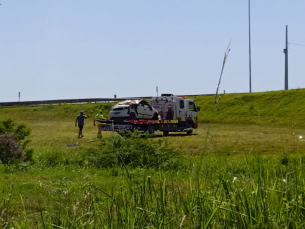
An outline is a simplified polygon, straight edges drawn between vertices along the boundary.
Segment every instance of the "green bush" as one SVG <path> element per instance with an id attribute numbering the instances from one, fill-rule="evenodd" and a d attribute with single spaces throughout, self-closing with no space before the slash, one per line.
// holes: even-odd
<path id="1" fill-rule="evenodd" d="M 22 157 L 23 150 L 21 146 L 17 143 L 16 135 L 6 133 L 1 135 L 0 136 L 0 161 L 4 164 L 8 164 L 14 162 Z"/>
<path id="2" fill-rule="evenodd" d="M 23 140 L 28 136 L 30 135 L 31 130 L 24 125 L 25 124 L 19 124 L 15 129 L 15 125 L 16 125 L 13 120 L 9 119 L 5 120 L 0 122 L 0 135 L 7 133 L 15 134 L 17 139 L 19 140 Z"/>
<path id="3" fill-rule="evenodd" d="M 160 140 L 157 142 L 155 142 L 150 139 L 150 135 L 141 133 L 136 131 L 129 135 L 121 136 L 114 137 L 113 142 L 111 141 L 106 142 L 101 148 L 103 153 L 104 160 L 109 160 L 108 156 L 113 159 L 115 154 L 115 156 L 118 164 L 129 165 L 133 167 L 161 168 L 168 168 L 170 169 L 175 168 L 180 165 L 181 153 L 173 150 L 169 148 L 165 142 Z"/>
<path id="4" fill-rule="evenodd" d="M 156 142 L 151 139 L 149 135 L 138 133 L 140 132 L 135 132 L 125 136 L 117 136 L 112 139 L 102 139 L 100 148 L 92 149 L 71 154 L 71 152 L 59 150 L 52 148 L 44 148 L 37 151 L 35 161 L 45 168 L 50 167 L 54 167 L 58 165 L 72 165 L 84 167 L 107 168 L 113 168 L 119 166 L 141 167 L 148 168 L 154 168 L 173 169 L 177 168 L 180 164 L 181 153 L 170 149 L 165 142 L 160 140 Z"/>
<path id="5" fill-rule="evenodd" d="M 32 159 L 33 150 L 25 148 L 30 141 L 26 139 L 30 134 L 31 130 L 23 124 L 16 125 L 12 119 L 8 119 L 0 122 L 0 159 L 2 163 L 7 164 L 15 162 L 19 160 L 28 161 Z"/>

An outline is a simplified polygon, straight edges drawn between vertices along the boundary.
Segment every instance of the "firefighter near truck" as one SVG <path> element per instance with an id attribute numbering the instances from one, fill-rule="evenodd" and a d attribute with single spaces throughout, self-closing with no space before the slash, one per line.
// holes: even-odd
<path id="1" fill-rule="evenodd" d="M 132 109 L 138 110 L 133 101 L 126 102 L 123 104 L 132 104 L 132 108 L 124 108 L 127 112 L 124 119 L 117 110 L 116 106 L 110 110 L 110 120 L 96 120 L 101 123 L 101 131 L 136 131 L 134 130 L 144 131 L 152 134 L 156 131 L 162 131 L 164 136 L 168 135 L 171 132 L 184 132 L 189 135 L 192 134 L 193 130 L 198 128 L 198 123 L 197 112 L 200 111 L 200 107 L 196 105 L 194 100 L 188 99 L 182 96 L 176 96 L 172 94 L 162 94 L 158 97 L 152 97 L 149 104 L 147 102 L 147 112 L 152 112 L 159 114 L 157 119 L 155 114 L 151 119 L 142 118 L 146 116 L 144 115 L 134 114 Z M 135 103 L 141 105 L 145 102 L 139 101 Z M 116 109 L 117 117 L 113 114 Z"/>

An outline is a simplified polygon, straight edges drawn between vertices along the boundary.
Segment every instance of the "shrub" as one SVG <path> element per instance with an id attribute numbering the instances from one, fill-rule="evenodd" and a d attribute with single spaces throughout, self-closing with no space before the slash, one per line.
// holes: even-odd
<path id="1" fill-rule="evenodd" d="M 12 133 L 16 134 L 17 141 L 18 140 L 23 140 L 28 136 L 30 135 L 31 130 L 24 125 L 25 124 L 19 124 L 15 129 L 15 123 L 10 119 L 6 119 L 8 120 L 1 121 L 0 124 L 0 135 L 7 133 Z"/>
<path id="2" fill-rule="evenodd" d="M 32 160 L 33 149 L 26 149 L 26 147 L 30 141 L 25 139 L 30 135 L 31 130 L 24 125 L 25 124 L 20 124 L 16 126 L 14 122 L 10 119 L 6 119 L 8 120 L 0 121 L 0 159 L 3 163 L 8 164 L 13 162 L 19 159 L 26 161 Z"/>
<path id="3" fill-rule="evenodd" d="M 173 150 L 168 147 L 164 140 L 155 141 L 148 135 L 136 132 L 123 136 L 117 136 L 112 139 L 101 139 L 101 143 L 100 147 L 81 151 L 71 154 L 71 152 L 59 150 L 52 148 L 45 148 L 41 149 L 36 152 L 36 161 L 43 167 L 53 167 L 61 165 L 74 165 L 83 167 L 108 168 L 114 168 L 118 166 L 123 166 L 151 168 L 176 169 L 181 163 L 181 153 Z"/>
<path id="4" fill-rule="evenodd" d="M 26 138 L 26 137 L 30 135 L 30 129 L 29 129 L 23 124 L 19 124 L 21 125 L 18 125 L 14 131 L 17 136 L 18 140 L 22 140 Z M 28 142 L 25 144 L 29 143 L 29 141 L 25 141 Z"/>
<path id="5" fill-rule="evenodd" d="M 180 161 L 181 153 L 178 152 L 171 149 L 167 146 L 166 142 L 160 140 L 157 142 L 149 140 L 150 135 L 141 133 L 136 131 L 134 133 L 130 133 L 130 135 L 120 136 L 115 137 L 113 141 L 106 142 L 101 149 L 103 153 L 103 160 L 110 160 L 113 166 L 113 158 L 115 157 L 118 164 L 129 165 L 133 167 L 159 168 L 159 167 L 171 169 L 175 168 L 180 165 Z"/>
<path id="6" fill-rule="evenodd" d="M 0 134 L 9 133 L 14 132 L 14 129 L 13 128 L 15 124 L 14 123 L 11 119 L 10 119 L 0 122 Z"/>
<path id="7" fill-rule="evenodd" d="M 22 146 L 18 145 L 16 137 L 16 135 L 6 133 L 1 135 L 0 136 L 0 159 L 3 164 L 8 164 L 13 162 L 21 158 L 23 153 L 23 149 Z"/>

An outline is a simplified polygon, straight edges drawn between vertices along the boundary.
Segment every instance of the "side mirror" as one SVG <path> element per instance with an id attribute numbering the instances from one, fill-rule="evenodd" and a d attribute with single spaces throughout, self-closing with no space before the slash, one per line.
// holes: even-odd
<path id="1" fill-rule="evenodd" d="M 196 110 L 197 112 L 200 111 L 200 106 L 197 106 Z"/>

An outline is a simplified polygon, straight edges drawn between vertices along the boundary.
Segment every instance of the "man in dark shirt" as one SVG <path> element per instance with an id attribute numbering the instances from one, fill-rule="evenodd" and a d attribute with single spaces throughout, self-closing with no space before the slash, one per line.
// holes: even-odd
<path id="1" fill-rule="evenodd" d="M 78 123 L 79 131 L 78 139 L 79 138 L 83 137 L 82 131 L 84 124 L 84 119 L 87 119 L 87 117 L 84 112 L 85 111 L 81 111 L 79 115 L 77 117 L 75 121 L 75 125 L 76 127 Z"/>

